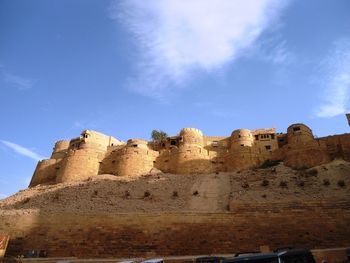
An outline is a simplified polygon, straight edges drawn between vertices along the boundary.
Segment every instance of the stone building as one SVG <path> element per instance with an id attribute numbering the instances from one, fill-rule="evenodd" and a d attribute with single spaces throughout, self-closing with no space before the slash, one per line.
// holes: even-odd
<path id="1" fill-rule="evenodd" d="M 296 169 L 313 167 L 340 158 L 350 162 L 350 134 L 346 134 L 315 138 L 310 128 L 304 124 L 298 123 L 289 126 L 286 133 L 277 133 L 274 128 L 253 130 L 243 129 L 234 130 L 230 136 L 206 136 L 197 128 L 184 128 L 175 136 L 171 136 L 161 141 L 155 142 L 138 139 L 131 139 L 126 143 L 111 137 L 95 131 L 86 130 L 82 132 L 80 137 L 68 141 L 64 140 L 56 142 L 50 159 L 39 161 L 30 184 L 31 187 L 40 184 L 52 184 L 64 182 L 79 181 L 101 174 L 111 174 L 117 176 L 139 176 L 147 174 L 154 168 L 167 173 L 179 174 L 227 172 L 258 167 L 268 160 L 283 161 L 285 165 Z"/>

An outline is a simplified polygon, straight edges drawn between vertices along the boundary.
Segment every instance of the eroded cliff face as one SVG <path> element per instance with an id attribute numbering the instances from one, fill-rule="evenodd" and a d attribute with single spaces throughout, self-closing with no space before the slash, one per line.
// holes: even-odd
<path id="1" fill-rule="evenodd" d="M 350 217 L 350 163 L 342 160 L 338 160 L 310 169 L 294 170 L 281 164 L 263 169 L 254 169 L 232 172 L 220 172 L 208 174 L 192 174 L 176 175 L 154 170 L 146 175 L 130 176 L 98 175 L 79 182 L 68 182 L 47 186 L 41 185 L 24 190 L 0 202 L 0 232 L 9 233 L 12 238 L 8 253 L 12 255 L 20 254 L 29 249 L 45 249 L 52 256 L 105 257 L 110 256 L 119 257 L 163 255 L 189 255 L 215 253 L 230 253 L 257 250 L 260 245 L 267 245 L 273 248 L 284 246 L 299 246 L 313 248 L 320 248 L 348 246 L 350 234 L 348 224 Z"/>
<path id="2" fill-rule="evenodd" d="M 155 168 L 165 173 L 182 174 L 205 174 L 217 172 L 229 172 L 260 167 L 265 161 L 272 160 L 283 161 L 285 165 L 295 169 L 309 168 L 330 162 L 336 159 L 350 160 L 350 134 L 338 135 L 320 138 L 315 138 L 310 128 L 302 123 L 289 126 L 286 133 L 276 133 L 276 129 L 259 129 L 253 130 L 241 129 L 233 131 L 229 137 L 211 136 L 205 136 L 200 130 L 193 128 L 183 128 L 178 135 L 169 137 L 163 141 L 151 142 L 139 139 L 130 139 L 126 144 L 112 137 L 94 131 L 84 130 L 80 137 L 67 141 L 58 141 L 55 145 L 51 158 L 47 160 L 43 160 L 38 163 L 30 184 L 30 188 L 40 184 L 55 184 L 65 182 L 82 181 L 92 176 L 96 176 L 107 173 L 117 176 L 134 176 L 145 175 Z"/>

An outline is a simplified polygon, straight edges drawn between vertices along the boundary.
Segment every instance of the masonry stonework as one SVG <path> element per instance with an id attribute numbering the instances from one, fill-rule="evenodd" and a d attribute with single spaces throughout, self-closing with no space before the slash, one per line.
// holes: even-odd
<path id="1" fill-rule="evenodd" d="M 296 169 L 309 168 L 332 161 L 337 158 L 350 161 L 350 134 L 346 134 L 315 138 L 310 128 L 301 122 L 289 126 L 286 133 L 276 133 L 275 128 L 250 130 L 246 129 L 239 129 L 232 132 L 231 136 L 206 136 L 197 128 L 183 128 L 178 135 L 169 137 L 161 141 L 151 142 L 140 139 L 131 139 L 126 143 L 98 132 L 87 130 L 82 132 L 80 137 L 65 141 L 58 141 L 55 145 L 51 158 L 39 162 L 32 178 L 30 187 L 40 184 L 51 184 L 83 180 L 102 174 L 111 174 L 117 176 L 138 176 L 145 175 L 155 168 L 161 171 L 176 174 L 201 174 L 217 172 L 227 172 L 257 167 L 269 160 L 283 161 L 285 165 Z"/>
<path id="2" fill-rule="evenodd" d="M 232 206 L 233 212 L 227 213 L 198 213 L 112 214 L 71 214 L 67 213 L 47 215 L 33 214 L 26 214 L 18 217 L 18 223 L 13 222 L 13 216 L 0 215 L 1 224 L 0 231 L 5 231 L 10 234 L 12 238 L 8 251 L 8 255 L 17 256 L 27 250 L 38 249 L 45 249 L 51 257 L 73 256 L 82 258 L 97 257 L 141 257 L 216 254 L 223 254 L 234 253 L 238 251 L 257 251 L 261 245 L 266 245 L 273 249 L 293 245 L 298 247 L 315 248 L 341 247 L 348 244 L 350 232 L 348 225 L 350 219 L 349 200 L 343 203 L 335 202 L 310 202 L 297 204 L 289 203 L 267 203 L 262 205 L 249 203 Z"/>

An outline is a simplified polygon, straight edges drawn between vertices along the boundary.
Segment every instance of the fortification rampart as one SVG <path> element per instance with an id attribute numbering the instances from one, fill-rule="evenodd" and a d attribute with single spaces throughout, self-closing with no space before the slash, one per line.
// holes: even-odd
<path id="1" fill-rule="evenodd" d="M 350 134 L 337 135 L 320 138 L 315 138 L 310 128 L 304 124 L 298 123 L 289 126 L 286 133 L 276 133 L 275 128 L 254 130 L 242 129 L 234 130 L 230 136 L 205 136 L 202 131 L 195 128 L 183 128 L 177 136 L 172 136 L 158 142 L 150 142 L 140 139 L 130 139 L 127 144 L 110 136 L 90 130 L 83 131 L 80 137 L 67 141 L 58 141 L 55 146 L 50 160 L 46 160 L 39 162 L 30 186 L 40 184 L 84 180 L 92 176 L 106 173 L 118 176 L 140 176 L 148 173 L 154 168 L 167 172 L 177 174 L 224 172 L 253 168 L 259 166 L 266 160 L 282 160 L 286 165 L 296 169 L 308 168 L 332 161 L 336 158 L 341 158 L 345 160 L 350 160 Z"/>
<path id="2" fill-rule="evenodd" d="M 48 215 L 32 214 L 19 216 L 17 221 L 13 221 L 13 216 L 0 215 L 1 224 L 0 231 L 6 231 L 13 238 L 8 250 L 8 255 L 16 256 L 33 249 L 39 250 L 44 249 L 49 253 L 50 257 L 74 256 L 83 258 L 96 257 L 146 257 L 178 255 L 222 254 L 259 250 L 259 246 L 266 245 L 273 249 L 290 246 L 312 248 L 344 247 L 349 245 L 350 231 L 348 225 L 350 218 L 349 202 L 345 201 L 341 207 L 339 202 L 331 201 L 321 202 L 306 202 L 299 205 L 291 203 L 244 203 L 229 206 L 234 212 L 220 213 L 169 213 L 119 214 L 107 213 L 103 214 L 93 213 L 86 215 L 63 213 Z"/>
<path id="3" fill-rule="evenodd" d="M 43 160 L 39 161 L 32 177 L 31 181 L 29 185 L 31 187 L 40 184 L 45 184 L 54 183 L 56 182 L 57 172 L 60 168 L 61 160 L 53 159 L 49 159 L 47 160 Z"/>
<path id="4" fill-rule="evenodd" d="M 101 164 L 100 170 L 100 174 L 105 174 L 103 173 L 112 174 L 118 176 L 137 176 L 146 174 L 150 172 L 154 166 L 154 162 L 159 154 L 158 152 L 153 150 L 148 147 L 148 142 L 144 140 L 137 139 L 133 139 L 128 141 L 127 145 L 118 149 L 114 151 L 110 154 L 107 154 Z"/>

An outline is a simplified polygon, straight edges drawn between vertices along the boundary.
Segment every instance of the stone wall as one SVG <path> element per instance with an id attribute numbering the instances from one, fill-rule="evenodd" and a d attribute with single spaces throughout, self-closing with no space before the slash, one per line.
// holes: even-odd
<path id="1" fill-rule="evenodd" d="M 55 146 L 50 160 L 45 160 L 39 163 L 32 180 L 30 187 L 39 184 L 83 180 L 95 175 L 107 173 L 122 176 L 138 176 L 146 174 L 154 167 L 166 173 L 183 174 L 223 172 L 240 170 L 259 167 L 265 160 L 280 160 L 293 169 L 309 168 L 326 163 L 338 158 L 350 161 L 350 134 L 337 135 L 320 138 L 315 138 L 310 128 L 304 124 L 298 123 L 288 127 L 286 134 L 277 134 L 274 128 L 253 130 L 241 129 L 233 131 L 230 137 L 216 136 L 204 136 L 200 130 L 193 128 L 183 128 L 177 136 L 169 137 L 159 142 L 150 142 L 139 139 L 132 139 L 126 144 L 112 137 L 98 132 L 87 130 L 82 132 L 80 137 L 67 141 L 58 141 Z"/>
<path id="2" fill-rule="evenodd" d="M 135 176 L 144 175 L 150 172 L 154 166 L 154 163 L 159 153 L 156 151 L 151 150 L 148 146 L 146 141 L 140 140 L 129 140 L 127 145 L 108 153 L 102 162 L 99 173 L 102 174 L 112 174 L 118 176 Z"/>
<path id="3" fill-rule="evenodd" d="M 344 134 L 340 135 L 337 135 L 329 136 L 318 139 L 320 143 L 326 146 L 326 150 L 332 159 L 339 158 L 349 161 L 350 159 L 350 134 Z"/>
<path id="4" fill-rule="evenodd" d="M 37 165 L 31 180 L 29 187 L 32 187 L 39 184 L 44 184 L 55 183 L 56 181 L 57 173 L 61 166 L 61 159 L 49 159 L 47 160 L 43 160 L 39 161 Z"/>
<path id="5" fill-rule="evenodd" d="M 78 150 L 70 150 L 67 155 L 62 161 L 61 167 L 57 175 L 56 182 L 59 183 L 63 182 L 82 181 L 87 179 L 92 176 L 98 175 L 99 168 L 104 154 L 98 151 L 91 150 L 87 149 L 82 149 Z"/>
<path id="6" fill-rule="evenodd" d="M 350 200 L 331 200 L 315 202 L 295 203 L 260 203 L 230 204 L 231 212 L 223 213 L 191 213 L 121 214 L 57 214 L 43 215 L 32 213 L 13 216 L 10 210 L 7 216 L 4 212 L 0 217 L 0 231 L 12 235 L 8 250 L 8 255 L 17 255 L 31 249 L 46 249 L 50 257 L 60 256 L 95 257 L 123 257 L 185 255 L 214 254 L 229 254 L 237 252 L 258 250 L 261 245 L 266 245 L 272 248 L 291 246 L 313 248 L 345 247 L 350 245 L 350 230 L 348 226 L 350 219 Z"/>

